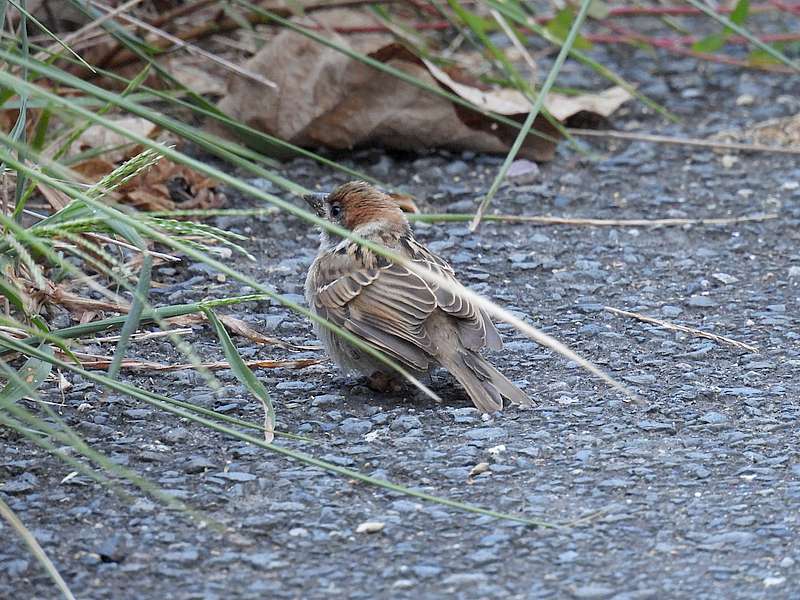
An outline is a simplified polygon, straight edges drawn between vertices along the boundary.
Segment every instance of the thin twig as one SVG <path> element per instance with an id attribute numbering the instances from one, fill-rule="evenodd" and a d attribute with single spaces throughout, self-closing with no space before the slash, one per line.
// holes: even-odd
<path id="1" fill-rule="evenodd" d="M 240 21 L 227 17 L 221 20 L 207 19 L 201 24 L 184 31 L 176 32 L 176 36 L 185 42 L 240 29 L 241 25 Z M 139 60 L 138 56 L 129 50 L 125 50 L 118 41 L 98 62 L 97 66 L 102 68 L 111 67 L 122 67 Z M 385 2 L 393 2 L 398 0 L 351 0 L 343 2 L 328 2 L 302 7 L 306 14 L 317 10 L 355 6 L 366 4 L 379 4 Z M 262 15 L 247 12 L 243 19 L 252 25 L 270 23 L 271 19 Z M 270 10 L 276 14 L 286 17 L 291 17 L 293 13 L 289 8 L 275 7 Z M 165 22 L 153 21 L 152 25 L 160 25 Z"/>
<path id="2" fill-rule="evenodd" d="M 534 78 L 538 71 L 537 65 L 528 50 L 520 41 L 508 23 L 504 16 L 494 9 L 489 9 L 492 16 L 499 25 L 507 37 L 526 62 L 531 72 L 531 76 Z"/>
<path id="3" fill-rule="evenodd" d="M 160 27 L 168 22 L 178 18 L 192 13 L 213 4 L 219 2 L 219 0 L 196 0 L 196 1 L 180 5 L 157 16 L 146 21 L 156 27 Z"/>
<path id="4" fill-rule="evenodd" d="M 657 325 L 668 330 L 684 332 L 694 336 L 713 340 L 719 342 L 728 344 L 740 349 L 755 353 L 758 352 L 757 347 L 722 336 L 686 326 L 674 324 L 658 319 L 646 316 L 638 313 L 627 311 L 605 306 L 603 310 L 616 314 L 632 318 L 645 322 Z"/>
<path id="5" fill-rule="evenodd" d="M 609 8 L 609 16 L 627 17 L 646 16 L 689 16 L 703 14 L 696 8 L 685 6 L 621 6 Z M 780 11 L 793 11 L 800 10 L 800 4 L 780 4 L 777 0 L 773 0 L 769 3 L 753 4 L 749 10 L 749 14 Z M 536 18 L 538 22 L 546 23 L 551 21 L 556 15 L 550 14 Z M 723 14 L 732 13 L 734 6 L 728 7 L 719 7 L 718 12 Z"/>
<path id="6" fill-rule="evenodd" d="M 214 370 L 231 369 L 230 363 L 223 361 L 204 363 L 197 365 L 189 363 L 172 365 L 131 359 L 124 359 L 121 365 L 122 369 L 161 371 L 175 371 L 195 369 L 199 366 L 205 369 Z M 316 358 L 312 359 L 282 360 L 256 360 L 244 361 L 249 368 L 265 368 L 269 369 L 276 368 L 301 369 L 327 362 L 325 358 Z M 75 353 L 81 361 L 81 366 L 88 369 L 105 369 L 111 364 L 111 357 L 101 357 Z"/>
<path id="7" fill-rule="evenodd" d="M 633 132 L 625 132 L 613 130 L 588 130 L 570 128 L 566 130 L 573 135 L 587 137 L 599 137 L 679 145 L 754 152 L 769 152 L 800 155 L 800 147 L 796 146 L 787 147 L 733 142 L 723 142 L 704 139 L 690 138 L 680 138 L 653 134 Z"/>
<path id="8" fill-rule="evenodd" d="M 608 219 L 513 215 L 484 215 L 483 220 L 490 221 L 533 223 L 543 225 L 565 225 L 607 227 L 645 227 L 668 226 L 701 225 L 727 225 L 748 222 L 758 222 L 775 219 L 779 216 L 775 213 L 768 213 L 735 217 L 705 218 L 626 219 Z M 410 221 L 436 222 L 457 222 L 470 221 L 474 215 L 453 213 L 406 215 Z"/>
<path id="9" fill-rule="evenodd" d="M 181 48 L 192 54 L 200 56 L 218 64 L 238 75 L 274 89 L 278 87 L 274 82 L 250 70 L 235 64 L 217 55 L 207 51 L 199 47 L 186 42 L 180 38 L 131 16 L 119 13 L 118 17 L 132 24 L 142 28 L 174 44 L 174 48 Z M 112 9 L 102 3 L 92 0 L 93 5 L 105 11 L 109 11 Z"/>
<path id="10" fill-rule="evenodd" d="M 171 330 L 163 331 L 141 332 L 132 334 L 129 339 L 132 341 L 142 341 L 173 335 L 185 335 L 190 334 L 194 331 L 190 328 L 179 328 Z M 114 342 L 118 342 L 120 338 L 119 334 L 114 336 L 109 336 L 82 340 L 82 343 L 87 344 Z"/>
<path id="11" fill-rule="evenodd" d="M 86 236 L 108 244 L 121 246 L 133 251 L 150 255 L 154 257 L 160 258 L 168 262 L 180 262 L 181 259 L 172 255 L 155 251 L 148 249 L 142 249 L 117 239 L 112 238 L 101 234 L 92 233 L 88 232 L 84 232 L 85 237 Z"/>
<path id="12" fill-rule="evenodd" d="M 770 4 L 780 11 L 788 12 L 792 13 L 796 15 L 800 15 L 800 4 L 788 4 L 779 0 L 771 0 Z"/>
<path id="13" fill-rule="evenodd" d="M 70 44 L 74 41 L 81 41 L 85 39 L 88 32 L 99 27 L 106 21 L 141 2 L 143 0 L 130 0 L 117 7 L 87 24 L 79 29 L 69 34 L 62 38 L 63 44 Z M 34 60 L 44 60 L 48 55 L 53 53 L 62 44 L 54 43 L 46 49 L 34 56 Z M 107 32 L 100 32 L 104 34 Z"/>
<path id="14" fill-rule="evenodd" d="M 296 352 L 321 350 L 321 346 L 305 345 L 299 345 L 284 341 L 278 338 L 272 336 L 268 336 L 255 330 L 242 320 L 230 315 L 220 314 L 219 318 L 226 327 L 234 334 L 245 338 L 260 345 L 275 345 L 287 350 Z M 181 325 L 207 322 L 207 316 L 202 313 L 174 317 L 167 320 L 168 322 Z"/>

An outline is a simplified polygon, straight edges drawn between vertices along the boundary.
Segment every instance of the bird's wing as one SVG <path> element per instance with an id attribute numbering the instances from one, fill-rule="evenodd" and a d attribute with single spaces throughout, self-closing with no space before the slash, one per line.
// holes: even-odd
<path id="1" fill-rule="evenodd" d="M 414 369 L 423 370 L 428 368 L 432 351 L 432 344 L 424 327 L 425 321 L 437 306 L 436 298 L 424 280 L 399 265 L 387 264 L 376 268 L 357 270 L 342 276 L 321 288 L 315 298 L 315 308 L 319 314 L 375 346 L 391 357 Z"/>
<path id="2" fill-rule="evenodd" d="M 346 273 L 320 288 L 315 298 L 315 308 L 320 315 L 372 344 L 393 358 L 414 369 L 423 370 L 428 368 L 433 350 L 432 343 L 425 328 L 425 322 L 435 309 L 439 308 L 453 318 L 463 345 L 466 349 L 479 350 L 486 345 L 494 350 L 502 347 L 500 336 L 488 316 L 471 301 L 442 287 L 439 283 L 425 279 L 401 265 L 375 260 L 372 268 L 363 268 Z M 414 263 L 437 274 L 440 278 L 457 283 L 452 267 L 409 236 L 401 240 L 398 250 Z M 354 251 L 350 256 L 361 256 Z"/>
<path id="3" fill-rule="evenodd" d="M 457 320 L 460 339 L 466 348 L 477 351 L 486 346 L 493 350 L 498 350 L 502 348 L 502 341 L 493 323 L 484 310 L 479 307 L 462 295 L 454 293 L 442 287 L 437 282 L 429 281 L 428 283 L 434 294 L 439 308 Z M 425 266 L 442 278 L 454 284 L 458 284 L 454 271 L 448 263 L 417 242 L 412 236 L 402 240 L 406 252 L 413 261 Z"/>

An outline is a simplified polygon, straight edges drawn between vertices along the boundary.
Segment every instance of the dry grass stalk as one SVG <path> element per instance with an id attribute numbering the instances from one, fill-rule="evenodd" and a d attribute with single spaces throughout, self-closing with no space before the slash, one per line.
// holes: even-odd
<path id="1" fill-rule="evenodd" d="M 683 332 L 696 337 L 700 337 L 726 344 L 754 353 L 759 351 L 756 347 L 727 337 L 707 332 L 697 329 L 681 325 L 674 324 L 638 313 L 605 306 L 604 310 L 611 313 L 636 319 L 645 322 L 657 325 L 668 330 Z"/>

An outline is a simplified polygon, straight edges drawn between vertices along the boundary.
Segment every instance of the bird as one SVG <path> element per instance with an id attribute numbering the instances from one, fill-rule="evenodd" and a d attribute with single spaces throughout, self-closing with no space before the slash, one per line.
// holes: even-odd
<path id="1" fill-rule="evenodd" d="M 489 414 L 503 409 L 503 399 L 522 406 L 531 406 L 530 398 L 480 354 L 481 349 L 501 350 L 502 341 L 498 331 L 485 311 L 469 298 L 413 271 L 431 272 L 437 277 L 457 284 L 455 271 L 449 264 L 416 240 L 404 213 L 392 198 L 364 181 L 350 181 L 327 193 L 306 194 L 304 198 L 316 215 L 342 227 L 362 238 L 381 245 L 405 260 L 392 261 L 368 248 L 322 229 L 318 252 L 308 271 L 305 286 L 305 298 L 312 313 L 336 325 L 385 355 L 413 374 L 424 374 L 440 365 L 455 377 L 479 411 Z M 314 330 L 330 358 L 345 373 L 360 373 L 379 389 L 386 389 L 396 378 L 394 369 L 315 321 Z M 409 270 L 404 261 L 416 267 Z"/>

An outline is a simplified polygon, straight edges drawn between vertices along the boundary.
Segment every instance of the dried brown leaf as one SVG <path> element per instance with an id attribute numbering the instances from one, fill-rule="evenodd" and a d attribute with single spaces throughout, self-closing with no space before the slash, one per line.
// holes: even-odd
<path id="1" fill-rule="evenodd" d="M 223 111 L 255 128 L 302 146 L 327 146 L 343 150 L 363 145 L 377 145 L 415 151 L 437 147 L 498 153 L 505 153 L 516 136 L 517 130 L 430 93 L 289 30 L 283 30 L 245 65 L 247 69 L 275 81 L 279 89 L 266 89 L 240 77 L 230 78 L 228 95 L 219 103 Z M 457 77 L 416 56 L 387 33 L 359 33 L 344 37 L 333 34 L 337 41 L 433 86 L 441 86 L 485 108 L 521 121 L 530 109 L 530 104 L 518 90 L 482 89 L 467 77 Z M 545 104 L 549 111 L 562 119 L 581 111 L 594 111 L 606 117 L 630 96 L 624 90 L 613 88 L 602 93 L 570 97 L 551 95 Z M 337 27 L 356 28 L 374 25 L 376 21 L 369 15 L 346 8 L 315 13 L 315 22 L 327 30 Z M 540 160 L 553 158 L 554 142 L 529 136 L 519 153 L 522 157 Z M 552 136 L 558 133 L 543 117 L 535 122 L 535 129 Z"/>
<path id="2" fill-rule="evenodd" d="M 115 190 L 115 198 L 118 202 L 129 204 L 144 211 L 221 208 L 225 203 L 225 195 L 218 191 L 215 181 L 198 173 L 187 167 L 162 158 L 149 168 L 140 173 Z M 77 164 L 72 168 L 84 177 L 87 182 L 94 183 L 112 171 L 116 165 L 105 156 L 101 158 L 91 158 Z"/>

